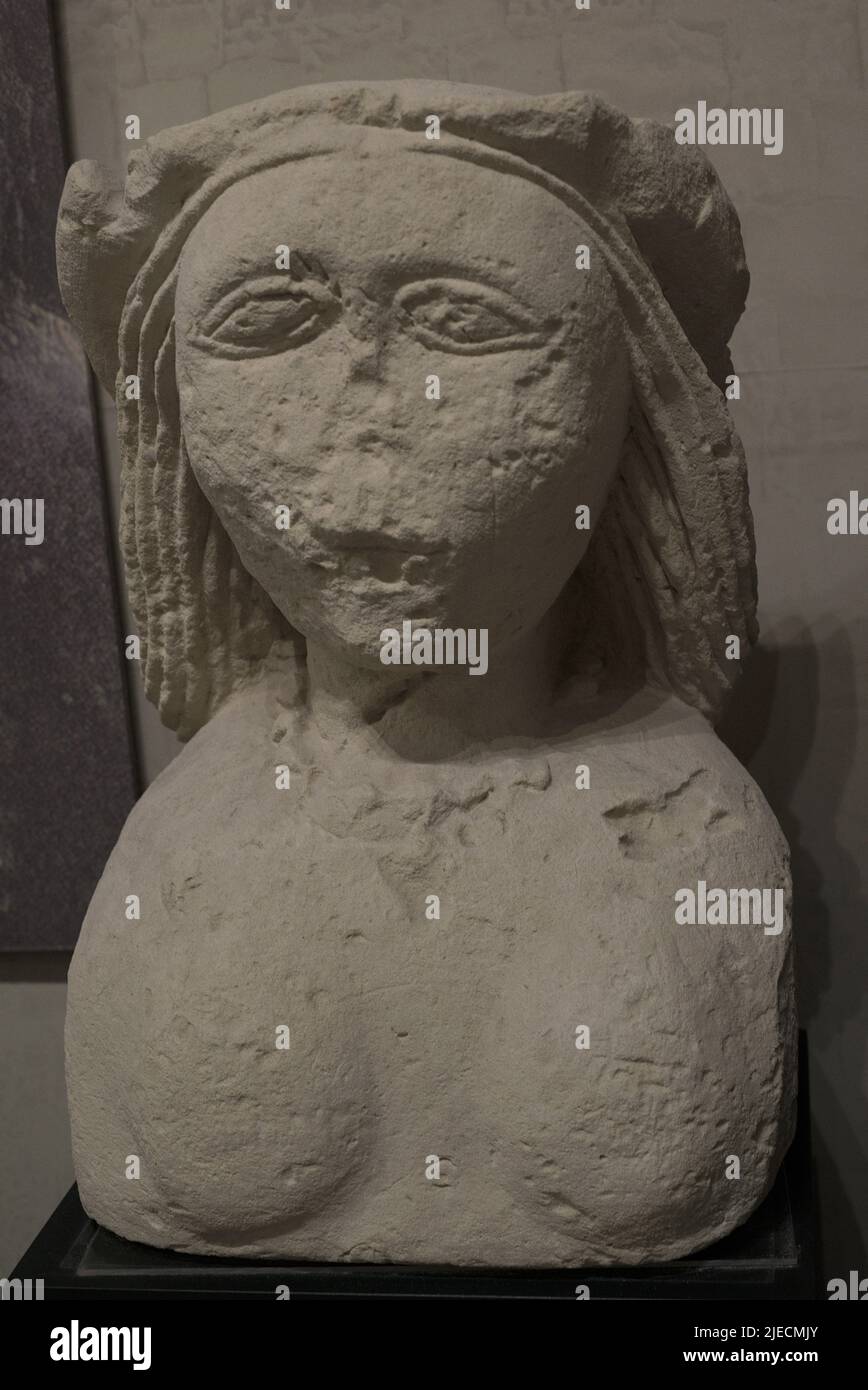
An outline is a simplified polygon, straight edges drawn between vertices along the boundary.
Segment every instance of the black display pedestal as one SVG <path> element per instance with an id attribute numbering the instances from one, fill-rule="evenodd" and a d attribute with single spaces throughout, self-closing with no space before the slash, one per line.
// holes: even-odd
<path id="1" fill-rule="evenodd" d="M 291 1298 L 512 1298 L 577 1299 L 577 1286 L 587 1286 L 591 1300 L 783 1300 L 816 1298 L 815 1231 L 812 1190 L 806 1041 L 801 1034 L 799 1116 L 796 1136 L 772 1191 L 748 1223 L 722 1241 L 696 1255 L 669 1263 L 631 1267 L 552 1270 L 455 1269 L 442 1267 L 256 1262 L 182 1255 L 122 1240 L 94 1223 L 83 1211 L 73 1186 L 13 1272 L 13 1277 L 45 1280 L 45 1299 L 276 1299 L 279 1286 L 288 1288 Z"/>

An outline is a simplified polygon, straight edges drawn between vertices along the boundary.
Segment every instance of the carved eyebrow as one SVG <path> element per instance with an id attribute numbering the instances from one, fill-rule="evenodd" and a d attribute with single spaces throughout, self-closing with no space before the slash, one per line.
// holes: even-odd
<path id="1" fill-rule="evenodd" d="M 335 295 L 340 296 L 340 285 L 336 277 L 331 277 L 321 261 L 310 252 L 304 253 L 291 248 L 288 269 L 278 269 L 273 259 L 268 263 L 256 263 L 240 272 L 236 269 L 231 276 L 219 281 L 215 291 L 210 292 L 198 316 L 200 320 L 209 316 L 230 297 L 236 297 L 240 291 L 248 290 L 253 294 L 254 288 L 268 282 L 272 282 L 276 290 L 280 284 L 316 281 L 331 290 Z"/>
<path id="2" fill-rule="evenodd" d="M 325 284 L 330 284 L 330 277 L 319 259 L 311 253 L 305 254 L 296 250 L 290 250 L 289 266 L 288 273 L 290 278 L 299 280 L 312 279 L 318 280 Z"/>
<path id="3" fill-rule="evenodd" d="M 278 269 L 274 263 L 254 266 L 222 282 L 207 296 L 207 300 L 195 315 L 194 322 L 200 332 L 210 334 L 226 315 L 247 300 L 278 297 L 282 291 L 287 292 L 287 298 L 291 298 L 290 287 L 314 283 L 340 301 L 341 287 L 336 277 L 330 277 L 322 263 L 314 254 L 291 250 L 288 269 Z"/>
<path id="4" fill-rule="evenodd" d="M 522 346 L 531 347 L 543 346 L 561 323 L 557 315 L 540 313 L 523 302 L 515 293 L 475 280 L 436 276 L 406 283 L 399 289 L 393 301 L 398 312 L 408 318 L 413 326 L 414 335 L 427 346 L 437 346 L 436 339 L 447 340 L 453 344 L 450 350 L 476 354 Z M 486 339 L 465 334 L 461 323 L 426 323 L 417 319 L 416 314 L 431 306 L 458 310 L 468 304 L 486 312 L 507 331 L 493 333 Z"/>

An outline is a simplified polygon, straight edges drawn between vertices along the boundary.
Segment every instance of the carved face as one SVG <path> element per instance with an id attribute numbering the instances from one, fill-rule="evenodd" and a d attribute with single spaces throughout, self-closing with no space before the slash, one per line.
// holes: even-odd
<path id="1" fill-rule="evenodd" d="M 450 158 L 385 144 L 373 135 L 357 148 L 282 165 L 241 180 L 213 203 L 189 239 L 181 258 L 176 303 L 177 366 L 183 431 L 193 471 L 249 569 L 289 620 L 303 633 L 378 664 L 380 631 L 406 620 L 444 627 L 488 628 L 490 651 L 511 642 L 545 615 L 583 555 L 590 533 L 576 528 L 576 508 L 585 503 L 596 522 L 625 438 L 629 377 L 614 289 L 598 252 L 587 271 L 575 268 L 576 246 L 591 240 L 578 216 L 532 182 Z M 292 247 L 289 269 L 275 268 L 279 246 Z"/>

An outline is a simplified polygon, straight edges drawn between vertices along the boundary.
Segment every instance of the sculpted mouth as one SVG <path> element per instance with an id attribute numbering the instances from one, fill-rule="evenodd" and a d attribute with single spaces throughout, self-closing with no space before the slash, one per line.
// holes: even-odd
<path id="1" fill-rule="evenodd" d="M 319 531 L 317 536 L 333 553 L 337 553 L 340 569 L 351 578 L 374 579 L 384 583 L 419 582 L 434 560 L 449 550 L 448 542 L 407 532 L 386 533 L 359 529 L 340 533 Z"/>
<path id="2" fill-rule="evenodd" d="M 387 547 L 371 548 L 354 547 L 345 549 L 346 560 L 342 566 L 345 573 L 353 578 L 372 579 L 385 583 L 416 583 L 423 582 L 435 556 L 438 552 L 422 553 Z"/>
<path id="3" fill-rule="evenodd" d="M 424 536 L 408 531 L 393 533 L 355 529 L 342 532 L 319 532 L 322 536 L 340 550 L 360 551 L 371 554 L 385 551 L 402 553 L 406 555 L 423 555 L 441 553 L 448 549 L 448 543 L 443 540 Z"/>

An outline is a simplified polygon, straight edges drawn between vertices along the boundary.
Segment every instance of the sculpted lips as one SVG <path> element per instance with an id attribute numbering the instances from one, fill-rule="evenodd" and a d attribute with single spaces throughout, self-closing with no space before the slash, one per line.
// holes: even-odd
<path id="1" fill-rule="evenodd" d="M 395 583 L 403 580 L 410 583 L 423 581 L 438 557 L 449 551 L 448 543 L 440 538 L 422 537 L 417 533 L 402 531 L 393 533 L 355 529 L 343 531 L 328 531 L 318 528 L 317 537 L 339 560 L 341 569 L 348 577 L 377 580 L 384 583 Z"/>

